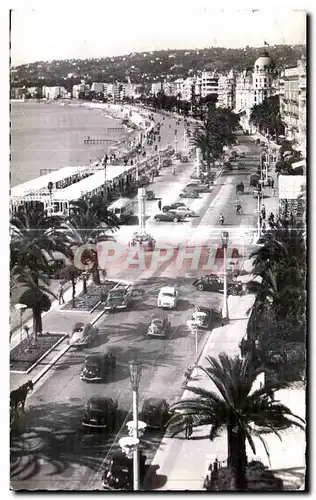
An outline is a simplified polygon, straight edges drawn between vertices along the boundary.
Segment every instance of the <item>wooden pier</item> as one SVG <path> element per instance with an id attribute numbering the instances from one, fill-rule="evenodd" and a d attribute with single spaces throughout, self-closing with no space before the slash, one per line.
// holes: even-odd
<path id="1" fill-rule="evenodd" d="M 115 143 L 118 142 L 114 139 L 108 139 L 96 138 L 86 137 L 88 138 L 84 139 L 84 144 L 102 144 Z"/>

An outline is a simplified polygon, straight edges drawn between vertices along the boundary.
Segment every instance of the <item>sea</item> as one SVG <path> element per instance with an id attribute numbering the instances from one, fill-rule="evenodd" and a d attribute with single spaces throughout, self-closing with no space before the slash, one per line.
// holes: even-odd
<path id="1" fill-rule="evenodd" d="M 122 128 L 121 120 L 110 117 L 105 109 L 84 107 L 79 104 L 52 102 L 23 101 L 25 102 L 11 102 L 11 158 L 10 167 L 12 187 L 40 176 L 40 171 L 47 171 L 54 170 L 67 166 L 79 166 L 86 165 L 102 157 L 112 144 L 84 144 L 84 139 L 88 137 L 103 139 L 107 138 L 120 141 L 127 135 L 126 131 L 115 131 L 109 132 L 107 128 Z"/>

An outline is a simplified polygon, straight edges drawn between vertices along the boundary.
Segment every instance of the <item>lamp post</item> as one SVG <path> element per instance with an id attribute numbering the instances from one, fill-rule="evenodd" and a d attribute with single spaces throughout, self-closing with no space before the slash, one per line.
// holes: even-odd
<path id="1" fill-rule="evenodd" d="M 177 153 L 177 141 L 178 143 L 177 138 L 177 130 L 175 130 L 175 137 L 174 141 L 175 145 L 175 153 Z"/>
<path id="2" fill-rule="evenodd" d="M 257 235 L 258 239 L 259 239 L 261 235 L 260 212 L 261 214 L 261 205 L 262 189 L 263 179 L 260 179 L 259 181 L 259 185 L 260 189 L 258 189 L 257 200 L 257 210 L 258 214 L 257 225 Z"/>
<path id="3" fill-rule="evenodd" d="M 222 315 L 223 319 L 227 319 L 228 317 L 228 313 L 227 292 L 227 249 L 229 238 L 229 234 L 227 231 L 223 231 L 221 236 L 223 249 L 224 249 L 224 298 L 222 311 Z"/>
<path id="4" fill-rule="evenodd" d="M 138 392 L 141 375 L 142 367 L 141 363 L 135 360 L 134 360 L 129 363 L 130 371 L 130 377 L 133 393 L 133 438 L 138 441 L 138 433 L 139 429 L 138 422 Z M 139 491 L 139 457 L 137 445 L 133 451 L 133 487 L 134 491 Z"/>
<path id="5" fill-rule="evenodd" d="M 20 343 L 22 342 L 23 332 L 23 314 L 25 310 L 28 307 L 24 304 L 19 303 L 15 305 L 15 309 L 20 312 Z"/>
<path id="6" fill-rule="evenodd" d="M 107 155 L 105 155 L 103 159 L 102 166 L 103 164 L 104 172 L 104 197 L 105 205 L 107 202 Z"/>
<path id="7" fill-rule="evenodd" d="M 52 196 L 53 184 L 52 182 L 49 182 L 47 186 L 47 188 L 49 192 L 50 201 L 49 214 L 51 216 L 53 212 L 52 200 Z"/>

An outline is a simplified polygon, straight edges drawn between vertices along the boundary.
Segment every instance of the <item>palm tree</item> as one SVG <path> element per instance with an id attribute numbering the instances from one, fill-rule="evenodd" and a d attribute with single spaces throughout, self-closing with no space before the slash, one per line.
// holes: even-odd
<path id="1" fill-rule="evenodd" d="M 104 208 L 104 202 L 98 204 L 96 198 L 90 205 L 89 201 L 81 200 L 73 203 L 74 209 L 70 216 L 55 232 L 57 239 L 70 248 L 86 246 L 85 258 L 95 263 L 91 271 L 94 283 L 100 285 L 99 265 L 97 252 L 96 248 L 97 243 L 111 239 L 108 232 L 112 232 L 117 229 L 117 218 Z"/>
<path id="2" fill-rule="evenodd" d="M 66 266 L 60 271 L 60 278 L 71 282 L 72 286 L 72 307 L 74 310 L 76 306 L 75 302 L 76 290 L 76 282 L 78 278 L 82 275 L 82 271 L 72 264 L 70 264 Z"/>
<path id="3" fill-rule="evenodd" d="M 293 414 L 289 408 L 274 399 L 274 394 L 281 386 L 264 387 L 250 393 L 255 380 L 262 371 L 262 367 L 254 363 L 248 355 L 244 360 L 237 357 L 231 358 L 225 353 L 221 353 L 218 359 L 211 357 L 206 358 L 209 364 L 206 368 L 198 366 L 207 376 L 218 391 L 208 390 L 195 386 L 187 386 L 186 389 L 198 397 L 190 399 L 184 399 L 172 405 L 171 409 L 174 413 L 167 425 L 172 434 L 176 435 L 183 430 L 188 414 L 193 418 L 193 427 L 204 425 L 211 425 L 209 440 L 214 440 L 223 429 L 227 429 L 228 461 L 228 466 L 234 474 L 236 490 L 243 491 L 247 489 L 246 470 L 247 461 L 246 448 L 246 441 L 248 442 L 254 454 L 256 453 L 253 436 L 259 437 L 269 457 L 269 452 L 266 444 L 260 433 L 260 428 L 268 428 L 280 438 L 279 429 L 295 425 L 302 429 L 304 421 L 299 417 Z"/>
<path id="4" fill-rule="evenodd" d="M 42 333 L 42 312 L 50 310 L 51 302 L 49 298 L 49 295 L 56 298 L 55 294 L 49 289 L 49 282 L 44 275 L 41 275 L 38 271 L 35 273 L 31 271 L 28 267 L 15 266 L 12 271 L 12 274 L 24 290 L 19 299 L 20 303 L 25 304 L 28 308 L 32 309 L 33 319 L 33 330 L 35 342 L 37 339 L 37 335 Z"/>

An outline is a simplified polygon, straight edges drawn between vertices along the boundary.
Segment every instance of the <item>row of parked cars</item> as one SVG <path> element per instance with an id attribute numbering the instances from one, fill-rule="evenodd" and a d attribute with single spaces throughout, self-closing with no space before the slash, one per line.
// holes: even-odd
<path id="1" fill-rule="evenodd" d="M 196 217 L 197 215 L 194 211 L 189 208 L 182 202 L 176 202 L 169 205 L 162 206 L 162 213 L 155 214 L 154 219 L 158 222 L 181 222 L 185 221 L 189 217 Z M 215 174 L 212 173 L 204 178 L 197 178 L 193 175 L 190 183 L 185 186 L 179 196 L 183 199 L 192 199 L 199 198 L 201 193 L 207 193 L 211 192 L 211 187 L 213 183 Z"/>

